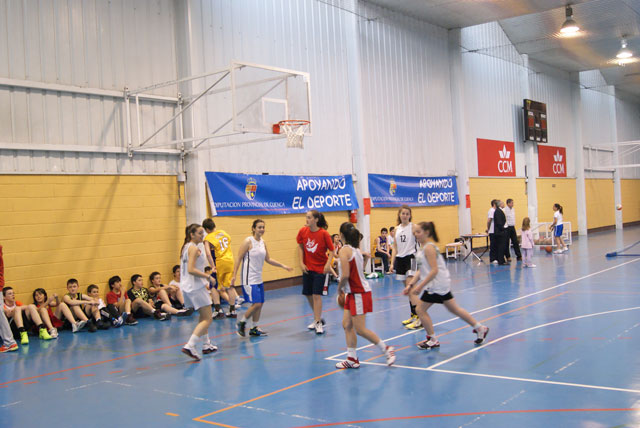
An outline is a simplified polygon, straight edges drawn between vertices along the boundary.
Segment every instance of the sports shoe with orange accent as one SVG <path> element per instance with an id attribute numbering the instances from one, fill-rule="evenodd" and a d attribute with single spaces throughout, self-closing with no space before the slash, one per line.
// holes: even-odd
<path id="1" fill-rule="evenodd" d="M 4 345 L 0 347 L 0 353 L 10 352 L 17 351 L 18 349 L 18 345 L 15 343 L 9 346 L 4 346 Z"/>

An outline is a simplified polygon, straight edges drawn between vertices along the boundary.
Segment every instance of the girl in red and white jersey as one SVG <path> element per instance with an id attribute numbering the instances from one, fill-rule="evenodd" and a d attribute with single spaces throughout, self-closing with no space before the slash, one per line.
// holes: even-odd
<path id="1" fill-rule="evenodd" d="M 340 250 L 339 256 L 340 262 L 340 279 L 338 289 L 340 293 L 344 289 L 345 299 L 342 324 L 345 332 L 347 347 L 347 359 L 336 364 L 337 368 L 342 369 L 359 368 L 360 364 L 356 354 L 357 340 L 356 334 L 368 340 L 379 348 L 385 354 L 388 366 L 395 362 L 395 355 L 394 348 L 385 344 L 376 333 L 366 328 L 365 314 L 372 311 L 372 301 L 371 288 L 363 273 L 364 265 L 364 258 L 358 247 L 362 236 L 352 223 L 346 222 L 340 226 L 341 239 L 345 245 Z"/>

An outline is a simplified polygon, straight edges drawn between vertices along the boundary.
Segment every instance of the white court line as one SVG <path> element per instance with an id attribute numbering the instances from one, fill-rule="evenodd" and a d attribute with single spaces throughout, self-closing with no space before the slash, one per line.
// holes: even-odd
<path id="1" fill-rule="evenodd" d="M 640 309 L 640 306 L 608 311 L 578 316 L 555 321 L 524 329 L 493 340 L 480 346 L 474 348 L 428 367 L 426 369 L 433 369 L 467 355 L 480 350 L 514 336 L 523 333 L 537 329 L 569 321 L 607 314 L 636 310 Z"/>
<path id="2" fill-rule="evenodd" d="M 509 380 L 521 381 L 526 382 L 568 386 L 591 389 L 636 393 L 640 394 L 640 390 L 610 387 L 563 382 L 542 380 L 494 375 L 454 371 L 441 369 L 426 369 L 429 371 L 464 375 Z"/>
<path id="3" fill-rule="evenodd" d="M 575 279 L 528 294 L 505 302 L 471 312 L 469 313 L 473 315 L 505 305 L 533 296 L 568 285 L 582 280 L 617 268 L 635 262 L 640 261 L 640 259 L 637 259 L 626 262 Z M 423 330 L 414 330 L 383 340 L 386 342 L 415 333 Z M 458 316 L 435 324 L 434 327 L 459 319 Z M 326 358 L 324 359 L 331 360 L 342 355 L 346 355 L 345 351 L 340 353 Z M 359 350 L 373 346 L 373 344 L 368 344 L 356 349 Z"/>
<path id="4" fill-rule="evenodd" d="M 486 374 L 439 369 L 435 369 L 431 368 L 410 366 L 398 365 L 394 364 L 392 368 L 401 368 L 413 370 L 445 373 L 498 379 L 537 383 L 577 387 L 583 388 L 636 393 L 640 394 L 640 390 L 591 385 L 563 382 L 543 380 L 524 378 Z M 371 365 L 387 367 L 386 363 L 381 363 L 362 361 L 361 360 L 360 365 Z M 334 361 L 340 361 L 338 358 Z"/>

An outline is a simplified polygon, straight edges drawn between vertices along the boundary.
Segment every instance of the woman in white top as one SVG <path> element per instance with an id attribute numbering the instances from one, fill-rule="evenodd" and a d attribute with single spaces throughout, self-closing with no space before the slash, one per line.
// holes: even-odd
<path id="1" fill-rule="evenodd" d="M 260 219 L 255 219 L 252 225 L 252 236 L 247 237 L 241 245 L 236 259 L 230 286 L 235 286 L 237 272 L 242 264 L 242 276 L 241 283 L 243 288 L 244 300 L 252 304 L 237 323 L 237 334 L 242 337 L 246 337 L 246 323 L 250 316 L 252 320 L 249 336 L 264 336 L 268 334 L 258 327 L 261 311 L 264 301 L 264 286 L 262 276 L 263 267 L 265 262 L 284 269 L 291 272 L 293 269 L 277 261 L 270 258 L 265 242 L 262 238 L 265 232 L 265 222 Z"/>
<path id="2" fill-rule="evenodd" d="M 395 238 L 391 247 L 392 253 L 390 267 L 394 269 L 396 273 L 396 279 L 404 282 L 406 286 L 413 276 L 416 268 L 415 261 L 415 255 L 417 247 L 416 241 L 413 234 L 412 213 L 411 208 L 406 205 L 402 205 L 398 211 L 397 224 L 395 231 Z M 408 329 L 417 329 L 421 327 L 421 323 L 416 313 L 415 308 L 418 302 L 417 299 L 409 295 L 410 311 L 410 317 L 401 323 Z"/>
<path id="3" fill-rule="evenodd" d="M 559 254 L 564 252 L 568 250 L 568 248 L 565 244 L 562 237 L 563 233 L 563 209 L 561 205 L 557 203 L 553 204 L 554 215 L 554 219 L 552 224 L 550 225 L 549 230 L 554 232 L 553 233 L 554 238 L 557 248 L 554 252 L 554 254 Z"/>
<path id="4" fill-rule="evenodd" d="M 198 224 L 190 224 L 185 231 L 185 240 L 181 251 L 180 266 L 180 287 L 184 296 L 199 313 L 199 320 L 187 344 L 182 348 L 182 352 L 198 362 L 201 358 L 197 350 L 198 341 L 203 340 L 202 353 L 207 354 L 217 351 L 217 346 L 211 343 L 208 332 L 212 319 L 211 299 L 207 288 L 211 275 L 204 272 L 204 268 L 207 263 L 207 259 L 203 243 L 205 234 L 204 228 Z"/>
<path id="5" fill-rule="evenodd" d="M 416 345 L 422 349 L 430 349 L 439 347 L 441 343 L 436 339 L 432 321 L 427 311 L 434 303 L 443 304 L 449 311 L 462 319 L 474 328 L 473 332 L 477 334 L 476 344 L 482 344 L 490 329 L 479 323 L 464 309 L 457 304 L 451 292 L 451 285 L 450 276 L 444 260 L 435 243 L 438 239 L 434 222 L 422 222 L 414 226 L 414 234 L 421 247 L 416 256 L 418 271 L 414 277 L 409 281 L 403 292 L 420 300 L 417 306 L 417 313 L 421 320 L 426 332 L 426 340 Z"/>

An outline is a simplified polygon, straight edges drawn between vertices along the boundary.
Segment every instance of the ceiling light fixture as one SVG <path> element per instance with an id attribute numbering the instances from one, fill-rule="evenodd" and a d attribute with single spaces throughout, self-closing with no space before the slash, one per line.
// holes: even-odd
<path id="1" fill-rule="evenodd" d="M 570 34 L 578 32 L 580 28 L 577 23 L 573 19 L 573 12 L 571 6 L 567 5 L 565 10 L 565 14 L 566 18 L 560 30 L 561 34 Z"/>
<path id="2" fill-rule="evenodd" d="M 627 48 L 627 40 L 623 38 L 621 41 L 621 48 L 618 52 L 616 56 L 616 58 L 621 59 L 627 59 L 633 57 L 633 52 Z"/>

